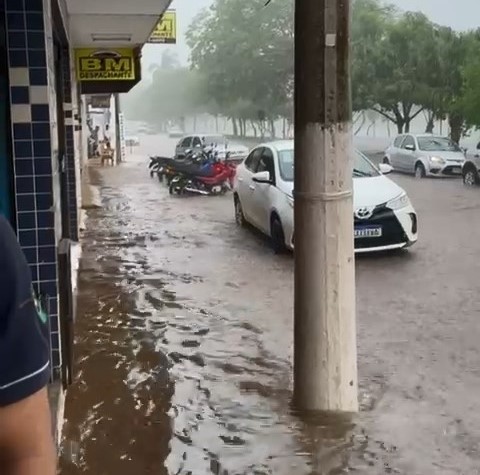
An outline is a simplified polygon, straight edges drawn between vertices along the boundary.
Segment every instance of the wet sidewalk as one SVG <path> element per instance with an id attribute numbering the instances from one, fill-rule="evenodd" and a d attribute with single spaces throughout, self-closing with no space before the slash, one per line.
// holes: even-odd
<path id="1" fill-rule="evenodd" d="M 434 457 L 445 459 L 448 440 L 429 441 L 424 437 L 437 420 L 422 419 L 423 429 L 413 436 L 402 411 L 435 410 L 408 396 L 407 391 L 391 385 L 392 374 L 384 370 L 395 365 L 379 347 L 378 334 L 391 334 L 389 319 L 374 312 L 379 292 L 365 293 L 368 280 L 360 284 L 361 305 L 370 322 L 360 324 L 361 403 L 363 412 L 353 421 L 296 413 L 290 409 L 291 385 L 293 258 L 273 256 L 263 237 L 235 228 L 231 197 L 170 198 L 166 188 L 148 176 L 146 160 L 140 157 L 119 166 L 93 169 L 92 182 L 100 188 L 103 207 L 89 210 L 79 274 L 78 313 L 76 327 L 76 381 L 67 393 L 61 475 L 233 474 L 317 475 L 355 473 L 371 475 L 393 473 L 413 475 L 475 473 L 468 468 L 456 470 L 454 463 L 470 463 L 463 450 L 451 449 L 451 468 L 431 469 Z M 384 262 L 359 263 L 359 275 L 384 273 Z M 408 266 L 408 260 L 394 258 L 392 266 Z M 396 379 L 408 381 L 409 368 Z M 416 445 L 418 440 L 425 440 L 425 446 Z"/>

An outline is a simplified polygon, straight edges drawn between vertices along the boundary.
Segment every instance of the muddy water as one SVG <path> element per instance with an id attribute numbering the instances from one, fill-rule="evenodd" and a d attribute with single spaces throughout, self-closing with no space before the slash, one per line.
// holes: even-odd
<path id="1" fill-rule="evenodd" d="M 344 473 L 426 475 L 476 474 L 480 465 L 480 384 L 478 340 L 478 311 L 479 240 L 471 237 L 480 234 L 480 194 L 453 182 L 418 182 L 407 177 L 393 177 L 406 188 L 420 214 L 421 240 L 412 253 L 357 260 L 357 284 L 360 376 L 362 413 L 353 420 L 297 413 L 290 409 L 292 337 L 292 258 L 273 256 L 265 240 L 253 232 L 238 230 L 234 224 L 231 198 L 171 198 L 163 186 L 148 177 L 144 159 L 131 159 L 121 167 L 101 169 L 96 175 L 104 201 L 103 209 L 90 211 L 80 275 L 76 343 L 77 379 L 68 393 L 62 459 L 62 474 L 194 474 L 240 474 L 319 475 Z M 456 229 L 454 240 L 447 229 Z"/>
<path id="2" fill-rule="evenodd" d="M 223 204 L 208 199 L 172 200 L 161 186 L 147 177 L 142 163 L 133 162 L 116 169 L 106 169 L 94 174 L 102 190 L 104 208 L 90 212 L 80 273 L 76 346 L 76 382 L 68 393 L 62 459 L 62 474 L 262 474 L 343 473 L 350 466 L 372 468 L 374 457 L 367 449 L 368 438 L 352 421 L 292 413 L 290 409 L 291 335 L 285 335 L 285 323 L 291 319 L 291 258 L 276 259 L 260 236 L 248 237 L 237 232 L 231 221 L 229 196 Z"/>

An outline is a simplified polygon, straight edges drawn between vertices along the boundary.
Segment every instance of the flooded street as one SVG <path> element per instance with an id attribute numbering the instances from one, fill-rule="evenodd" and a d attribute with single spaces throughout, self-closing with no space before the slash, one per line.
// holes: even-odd
<path id="1" fill-rule="evenodd" d="M 293 257 L 273 255 L 266 240 L 250 230 L 239 230 L 234 223 L 232 197 L 171 197 L 166 187 L 148 176 L 147 153 L 171 154 L 174 141 L 160 137 L 142 137 L 141 155 L 131 157 L 119 167 L 93 169 L 93 180 L 100 188 L 104 207 L 89 211 L 80 268 L 76 331 L 76 381 L 68 391 L 61 464 L 61 475 L 234 474 L 322 475 L 347 473 L 428 475 L 480 474 L 480 374 L 478 281 L 480 277 L 480 189 L 465 189 L 459 181 L 416 181 L 408 176 L 392 176 L 408 192 L 420 216 L 420 242 L 409 252 L 357 259 L 359 373 L 362 412 L 353 420 L 297 413 L 290 409 L 293 323 Z"/>

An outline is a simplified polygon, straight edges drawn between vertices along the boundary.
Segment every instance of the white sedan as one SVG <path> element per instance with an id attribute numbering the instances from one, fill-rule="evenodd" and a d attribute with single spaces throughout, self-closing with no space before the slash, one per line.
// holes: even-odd
<path id="1" fill-rule="evenodd" d="M 279 253 L 286 248 L 294 249 L 294 221 L 293 200 L 294 156 L 293 141 L 279 141 L 257 146 L 237 168 L 234 189 L 235 216 L 237 224 L 242 225 L 249 223 L 271 237 L 274 250 Z M 356 253 L 398 249 L 409 247 L 417 241 L 417 215 L 405 191 L 386 176 L 392 170 L 389 165 L 382 164 L 378 170 L 361 152 L 355 151 L 354 162 L 354 223 L 355 249 Z"/>

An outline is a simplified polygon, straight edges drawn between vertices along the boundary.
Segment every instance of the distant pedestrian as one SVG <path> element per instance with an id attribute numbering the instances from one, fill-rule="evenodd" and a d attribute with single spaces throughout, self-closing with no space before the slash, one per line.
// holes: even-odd
<path id="1" fill-rule="evenodd" d="M 106 124 L 104 130 L 104 142 L 105 146 L 109 149 L 111 148 L 111 140 L 109 124 Z"/>
<path id="2" fill-rule="evenodd" d="M 50 376 L 49 361 L 49 346 L 44 334 L 46 322 L 45 317 L 36 308 L 29 267 L 16 239 L 14 232 L 5 218 L 0 215 L 0 475 L 54 475 L 56 463 L 55 449 L 52 433 L 52 423 L 47 392 L 47 384 Z"/>

